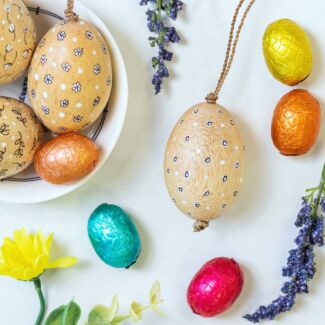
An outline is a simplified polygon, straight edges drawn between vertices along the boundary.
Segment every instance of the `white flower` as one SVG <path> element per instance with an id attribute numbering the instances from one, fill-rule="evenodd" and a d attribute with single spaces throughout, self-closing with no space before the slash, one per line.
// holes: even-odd
<path id="1" fill-rule="evenodd" d="M 64 108 L 65 108 L 69 106 L 69 100 L 65 99 L 64 99 L 60 101 L 60 106 Z"/>
<path id="2" fill-rule="evenodd" d="M 73 121 L 77 123 L 82 121 L 83 117 L 80 115 L 75 116 L 73 117 Z"/>
<path id="3" fill-rule="evenodd" d="M 53 76 L 50 74 L 46 74 L 44 78 L 44 82 L 47 84 L 52 84 L 53 82 Z"/>
<path id="4" fill-rule="evenodd" d="M 93 38 L 93 33 L 89 31 L 86 31 L 85 36 L 87 39 L 92 40 Z"/>
<path id="5" fill-rule="evenodd" d="M 93 101 L 93 106 L 96 107 L 100 102 L 101 99 L 98 95 Z"/>
<path id="6" fill-rule="evenodd" d="M 72 66 L 68 63 L 64 63 L 63 65 L 62 63 L 62 67 L 63 71 L 68 72 L 70 71 L 71 67 Z"/>
<path id="7" fill-rule="evenodd" d="M 40 60 L 42 65 L 44 65 L 47 61 L 46 55 L 42 55 Z"/>
<path id="8" fill-rule="evenodd" d="M 81 86 L 80 82 L 75 82 L 77 83 L 73 83 L 73 85 L 72 90 L 76 93 L 81 91 Z"/>
<path id="9" fill-rule="evenodd" d="M 77 56 L 81 57 L 82 56 L 84 52 L 83 48 L 78 48 L 74 49 L 74 55 Z"/>
<path id="10" fill-rule="evenodd" d="M 99 75 L 101 71 L 101 66 L 98 64 L 96 64 L 93 69 L 93 71 L 95 75 Z"/>
<path id="11" fill-rule="evenodd" d="M 42 108 L 41 108 L 44 114 L 48 115 L 49 113 L 49 108 L 46 106 L 42 106 Z"/>
<path id="12" fill-rule="evenodd" d="M 10 5 L 6 4 L 4 7 L 4 11 L 6 12 L 10 12 L 11 10 L 11 9 Z"/>
<path id="13" fill-rule="evenodd" d="M 57 40 L 61 41 L 65 39 L 66 37 L 66 33 L 64 31 L 60 31 L 57 35 Z"/>

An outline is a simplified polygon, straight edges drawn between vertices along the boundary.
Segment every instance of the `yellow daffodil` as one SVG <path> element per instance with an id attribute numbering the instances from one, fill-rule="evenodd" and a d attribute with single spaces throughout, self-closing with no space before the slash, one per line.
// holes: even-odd
<path id="1" fill-rule="evenodd" d="M 39 277 L 46 269 L 61 268 L 66 268 L 73 265 L 78 261 L 73 257 L 65 257 L 50 261 L 50 251 L 52 243 L 53 234 L 50 234 L 46 239 L 40 231 L 35 234 L 28 234 L 24 228 L 20 230 L 16 230 L 13 235 L 13 239 L 6 237 L 4 238 L 0 253 L 0 275 L 9 276 L 19 280 L 29 281 Z"/>

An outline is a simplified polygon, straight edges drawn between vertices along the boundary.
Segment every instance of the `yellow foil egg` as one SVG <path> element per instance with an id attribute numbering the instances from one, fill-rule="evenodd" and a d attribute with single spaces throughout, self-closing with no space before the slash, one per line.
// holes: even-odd
<path id="1" fill-rule="evenodd" d="M 44 37 L 39 44 L 34 54 L 29 73 L 28 86 L 29 97 L 34 110 L 45 126 L 56 133 L 66 133 L 72 131 L 78 131 L 90 125 L 99 117 L 106 105 L 110 96 L 112 84 L 112 67 L 110 55 L 106 41 L 98 30 L 90 23 L 83 20 L 77 21 L 67 21 L 56 24 Z"/>
<path id="2" fill-rule="evenodd" d="M 313 61 L 312 54 L 312 49 L 306 32 L 295 22 L 287 19 L 281 19 L 270 24 L 266 29 L 263 40 L 263 46 L 264 56 L 268 67 L 273 76 L 282 83 L 289 85 L 294 85 L 299 83 L 308 77 L 312 70 Z"/>
<path id="3" fill-rule="evenodd" d="M 237 197 L 244 178 L 245 160 L 245 149 L 243 140 L 238 126 L 231 115 L 224 107 L 214 104 L 202 103 L 196 105 L 185 112 L 174 128 L 168 141 L 165 154 L 164 168 L 166 185 L 170 195 L 177 207 L 186 215 L 196 220 L 194 230 L 198 231 L 203 229 L 207 226 L 209 221 L 222 215 Z"/>
<path id="4" fill-rule="evenodd" d="M 2 179 L 17 174 L 29 166 L 33 161 L 35 152 L 43 141 L 43 129 L 32 109 L 22 102 L 15 99 L 4 97 L 0 97 L 0 179 Z"/>
<path id="5" fill-rule="evenodd" d="M 21 0 L 2 0 L 0 7 L 0 77 L 0 84 L 4 84 L 9 83 L 21 76 L 21 75 L 28 67 L 36 46 L 36 35 L 34 22 L 29 11 L 25 5 Z"/>

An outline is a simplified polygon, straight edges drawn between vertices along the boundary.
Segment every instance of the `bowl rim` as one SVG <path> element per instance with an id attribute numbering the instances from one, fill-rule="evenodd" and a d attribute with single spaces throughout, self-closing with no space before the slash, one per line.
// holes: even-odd
<path id="1" fill-rule="evenodd" d="M 119 84 L 123 84 L 124 91 L 125 93 L 123 97 L 119 99 L 119 106 L 124 108 L 123 114 L 120 114 L 122 117 L 119 124 L 116 128 L 110 150 L 105 152 L 105 155 L 102 154 L 100 160 L 93 171 L 88 175 L 82 179 L 74 183 L 65 185 L 54 185 L 46 183 L 48 185 L 57 187 L 61 186 L 61 190 L 53 193 L 49 197 L 37 198 L 34 199 L 30 197 L 27 199 L 21 196 L 12 196 L 0 197 L 0 201 L 4 202 L 20 204 L 32 204 L 46 202 L 60 198 L 76 190 L 81 187 L 97 174 L 109 158 L 116 146 L 122 132 L 125 122 L 127 114 L 128 106 L 129 93 L 128 78 L 124 59 L 120 49 L 115 39 L 109 29 L 101 18 L 93 11 L 88 7 L 78 1 L 75 1 L 75 7 L 83 12 L 87 12 L 88 20 L 96 26 L 102 33 L 105 38 L 109 37 L 110 48 L 114 48 L 114 56 L 119 58 L 114 62 L 119 61 Z M 32 0 L 28 0 L 24 3 L 29 7 L 37 7 L 39 4 L 34 4 Z M 41 0 L 44 4 L 44 9 L 46 9 L 47 0 Z M 0 184 L 5 182 L 3 179 Z M 41 180 L 38 182 L 45 182 Z"/>

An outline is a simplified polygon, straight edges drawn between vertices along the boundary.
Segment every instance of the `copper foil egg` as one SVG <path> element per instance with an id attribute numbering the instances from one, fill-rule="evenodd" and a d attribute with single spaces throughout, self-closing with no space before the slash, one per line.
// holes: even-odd
<path id="1" fill-rule="evenodd" d="M 321 115 L 320 105 L 314 96 L 307 91 L 302 89 L 296 89 L 283 96 L 277 105 L 273 115 L 272 128 L 272 137 L 275 147 L 279 150 L 281 154 L 290 156 L 301 155 L 309 151 L 313 146 L 317 140 L 320 131 Z"/>
<path id="2" fill-rule="evenodd" d="M 77 133 L 69 133 L 67 134 L 59 135 L 43 145 L 36 152 L 34 161 L 36 170 L 40 177 L 46 181 L 53 184 L 64 184 L 76 181 L 88 175 L 95 167 L 99 159 L 100 152 L 95 143 L 85 136 Z"/>

